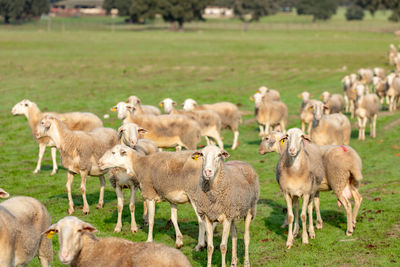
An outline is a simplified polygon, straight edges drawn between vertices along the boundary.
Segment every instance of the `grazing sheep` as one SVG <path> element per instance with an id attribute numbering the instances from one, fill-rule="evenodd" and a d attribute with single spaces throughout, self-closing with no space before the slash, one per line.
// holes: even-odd
<path id="1" fill-rule="evenodd" d="M 390 44 L 389 53 L 389 61 L 390 65 L 394 65 L 395 63 L 395 58 L 397 57 L 398 53 L 397 49 L 396 48 L 393 44 Z"/>
<path id="2" fill-rule="evenodd" d="M 136 96 L 130 96 L 126 101 L 126 103 L 132 104 L 136 109 L 135 110 L 136 114 L 140 115 L 145 114 L 149 115 L 153 115 L 158 116 L 156 115 L 161 115 L 161 111 L 156 107 L 151 105 L 141 105 L 141 100 Z"/>
<path id="3" fill-rule="evenodd" d="M 37 127 L 37 138 L 44 137 L 50 137 L 61 154 L 63 165 L 67 170 L 67 182 L 66 186 L 68 195 L 69 207 L 67 212 L 71 215 L 74 211 L 74 205 L 71 192 L 71 185 L 75 174 L 79 173 L 81 177 L 81 189 L 83 201 L 83 214 L 89 214 L 89 206 L 86 199 L 86 180 L 88 175 L 99 177 L 100 183 L 100 192 L 99 201 L 97 207 L 102 209 L 104 202 L 105 172 L 100 170 L 97 164 L 99 159 L 107 150 L 115 145 L 117 141 L 117 135 L 116 131 L 110 128 L 97 128 L 90 132 L 76 131 L 69 130 L 61 120 L 51 115 L 45 115 Z"/>
<path id="4" fill-rule="evenodd" d="M 25 266 L 37 255 L 42 267 L 49 266 L 52 260 L 52 241 L 41 235 L 50 225 L 50 216 L 45 206 L 36 199 L 29 197 L 14 197 L 5 201 L 0 204 L 0 234 L 1 238 L 0 247 L 0 266 Z M 0 188 L 0 198 L 6 198 L 9 196 L 7 192 Z"/>
<path id="5" fill-rule="evenodd" d="M 287 142 L 286 149 L 282 154 L 277 165 L 276 172 L 276 178 L 283 193 L 287 204 L 289 230 L 286 244 L 287 248 L 291 248 L 293 244 L 293 238 L 297 235 L 299 230 L 298 217 L 298 209 L 299 207 L 298 198 L 303 198 L 301 218 L 303 228 L 302 237 L 302 242 L 308 245 L 308 237 L 306 225 L 306 221 L 307 217 L 306 212 L 308 208 L 309 220 L 309 227 L 308 231 L 312 240 L 315 236 L 312 214 L 312 203 L 324 176 L 324 168 L 322 163 L 322 159 L 320 151 L 317 145 L 309 143 L 309 139 L 305 136 L 301 130 L 297 128 L 288 130 L 287 134 L 280 142 Z M 293 202 L 295 207 L 295 226 L 293 231 L 293 210 L 292 206 Z"/>
<path id="6" fill-rule="evenodd" d="M 223 229 L 222 238 L 220 246 L 222 257 L 222 266 L 225 266 L 225 260 L 227 249 L 227 243 L 229 236 L 229 232 L 232 231 L 232 257 L 231 266 L 236 266 L 238 262 L 237 257 L 237 236 L 235 222 L 245 219 L 245 231 L 244 235 L 245 247 L 245 253 L 244 266 L 250 266 L 249 257 L 250 229 L 249 231 L 251 220 L 256 216 L 256 206 L 259 195 L 259 187 L 258 176 L 255 170 L 247 163 L 239 161 L 224 162 L 225 158 L 230 157 L 227 152 L 211 144 L 200 151 L 193 153 L 192 157 L 195 159 L 199 157 L 203 157 L 200 179 L 197 188 L 197 206 L 199 215 L 206 222 L 207 242 L 207 251 L 208 257 L 207 266 L 211 266 L 213 250 L 213 223 L 218 222 L 223 224 Z"/>
<path id="7" fill-rule="evenodd" d="M 268 134 L 265 135 L 262 140 L 258 149 L 259 153 L 259 154 L 263 155 L 267 153 L 275 152 L 281 155 L 284 151 L 286 147 L 284 142 L 281 143 L 280 140 L 282 140 L 286 135 L 286 134 L 279 132 L 278 132 L 273 131 Z"/>
<path id="8" fill-rule="evenodd" d="M 356 104 L 356 109 L 355 113 L 357 118 L 359 129 L 359 133 L 358 140 L 365 140 L 365 129 L 367 121 L 370 120 L 370 133 L 371 137 L 376 138 L 376 120 L 378 115 L 379 107 L 379 99 L 377 95 L 373 94 L 368 94 L 358 98 Z"/>
<path id="9" fill-rule="evenodd" d="M 267 88 L 268 87 L 263 86 L 258 89 L 258 93 L 260 93 L 265 96 L 269 99 L 275 101 L 280 101 L 280 95 L 279 91 Z"/>
<path id="10" fill-rule="evenodd" d="M 107 151 L 99 161 L 99 165 L 101 169 L 113 168 L 117 167 L 126 169 L 129 176 L 134 176 L 139 183 L 142 196 L 147 203 L 148 213 L 148 222 L 149 228 L 147 241 L 151 242 L 153 238 L 155 203 L 161 201 L 168 201 L 171 206 L 171 220 L 174 226 L 176 235 L 176 240 L 175 247 L 180 248 L 183 244 L 183 236 L 179 229 L 177 218 L 177 204 L 191 203 L 197 216 L 196 199 L 196 189 L 201 170 L 201 164 L 191 158 L 193 151 L 165 152 L 160 152 L 146 156 L 144 156 L 132 149 L 123 145 L 116 145 L 111 150 Z M 195 249 L 198 250 L 206 245 L 204 239 L 205 231 L 204 224 L 198 215 L 199 235 L 198 243 Z"/>
<path id="11" fill-rule="evenodd" d="M 238 145 L 239 130 L 238 129 L 241 122 L 241 114 L 237 106 L 229 102 L 221 102 L 213 104 L 204 104 L 199 106 L 195 100 L 189 98 L 184 101 L 183 109 L 187 111 L 202 110 L 212 110 L 216 112 L 220 116 L 221 120 L 221 129 L 230 128 L 234 134 L 234 139 L 233 141 L 232 150 L 236 149 Z"/>
<path id="12" fill-rule="evenodd" d="M 283 132 L 287 131 L 285 129 L 287 122 L 287 106 L 283 102 L 279 101 L 273 101 L 266 97 L 266 96 L 259 93 L 255 93 L 250 99 L 255 101 L 255 114 L 256 120 L 259 125 L 260 132 L 259 135 L 263 137 L 264 133 L 268 134 L 270 130 L 270 127 L 273 127 L 279 124 L 281 131 Z M 265 124 L 265 130 L 262 128 Z"/>
<path id="13" fill-rule="evenodd" d="M 103 125 L 102 121 L 95 115 L 91 113 L 76 112 L 64 113 L 42 113 L 38 107 L 36 103 L 29 101 L 31 100 L 24 99 L 18 103 L 13 107 L 11 112 L 15 116 L 20 115 L 24 115 L 28 119 L 28 123 L 30 127 L 32 134 L 39 145 L 39 153 L 37 165 L 33 173 L 36 173 L 40 171 L 42 159 L 47 145 L 51 147 L 51 153 L 52 157 L 53 167 L 51 174 L 52 176 L 57 172 L 56 149 L 53 142 L 48 137 L 40 138 L 36 138 L 37 127 L 38 123 L 45 115 L 50 114 L 55 116 L 61 119 L 66 125 L 69 129 L 74 130 L 90 131 L 98 127 L 102 127 Z"/>
<path id="14" fill-rule="evenodd" d="M 146 138 L 154 142 L 156 146 L 161 148 L 176 147 L 179 151 L 183 146 L 187 149 L 196 149 L 197 144 L 200 142 L 201 134 L 201 130 L 198 123 L 182 115 L 162 115 L 158 116 L 150 115 L 134 115 L 135 109 L 133 105 L 122 102 L 120 102 L 111 109 L 118 112 L 118 118 L 124 121 L 122 123 L 132 122 L 147 130 Z"/>
<path id="15" fill-rule="evenodd" d="M 339 113 L 331 114 L 323 114 L 323 110 L 327 107 L 323 103 L 319 101 L 315 101 L 311 107 L 314 116 L 312 124 L 311 138 L 314 143 L 318 145 L 328 145 L 332 144 L 337 145 L 348 145 L 350 141 L 351 127 L 349 119 L 344 115 Z"/>
<path id="16" fill-rule="evenodd" d="M 382 79 L 385 79 L 386 75 L 385 74 L 385 70 L 383 68 L 377 67 L 373 69 L 374 75 L 374 76 L 378 77 Z"/>
<path id="17" fill-rule="evenodd" d="M 373 70 L 369 69 L 365 69 L 363 68 L 359 70 L 358 73 L 360 77 L 360 82 L 365 85 L 367 94 L 368 93 L 370 93 L 370 85 L 372 85 L 372 78 L 374 77 L 374 73 Z"/>
<path id="18" fill-rule="evenodd" d="M 339 94 L 334 94 L 332 96 L 329 92 L 325 91 L 321 94 L 321 98 L 323 99 L 323 103 L 327 106 L 327 109 L 325 109 L 325 114 L 342 113 L 344 108 L 344 101 L 343 97 Z"/>
<path id="19" fill-rule="evenodd" d="M 400 97 L 400 77 L 396 75 L 397 76 L 394 76 L 392 80 L 389 84 L 389 88 L 387 92 L 387 96 L 389 97 L 389 111 L 394 111 L 397 109 L 397 105 Z"/>
<path id="20" fill-rule="evenodd" d="M 131 267 L 141 266 L 162 267 L 190 267 L 191 265 L 186 257 L 178 250 L 159 243 L 132 242 L 127 240 L 113 237 L 105 238 L 98 238 L 92 234 L 98 230 L 95 227 L 73 216 L 64 217 L 64 218 L 52 225 L 43 233 L 51 236 L 55 233 L 59 234 L 59 259 L 64 264 L 69 264 L 74 267 L 99 266 L 108 266 Z"/>
<path id="21" fill-rule="evenodd" d="M 192 111 L 178 110 L 175 108 L 176 102 L 169 98 L 167 98 L 160 102 L 160 106 L 164 107 L 165 113 L 173 115 L 185 115 L 199 123 L 201 130 L 201 135 L 205 137 L 207 141 L 207 144 L 209 144 L 209 137 L 213 138 L 217 143 L 220 148 L 223 148 L 222 138 L 220 134 L 221 128 L 221 119 L 217 113 L 211 110 L 204 110 Z"/>

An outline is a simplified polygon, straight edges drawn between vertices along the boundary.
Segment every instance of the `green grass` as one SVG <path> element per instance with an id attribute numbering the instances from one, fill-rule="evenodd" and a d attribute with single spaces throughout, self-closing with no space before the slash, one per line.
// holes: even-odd
<path id="1" fill-rule="evenodd" d="M 231 151 L 232 134 L 227 131 L 223 132 L 225 145 L 232 159 L 250 162 L 259 174 L 261 190 L 257 216 L 251 226 L 250 260 L 253 266 L 297 266 L 301 265 L 338 266 L 400 266 L 400 230 L 399 195 L 400 191 L 398 146 L 400 146 L 399 114 L 382 113 L 377 122 L 377 139 L 361 142 L 356 139 L 357 133 L 354 119 L 351 144 L 362 157 L 364 179 L 360 191 L 364 199 L 360 211 L 356 229 L 352 237 L 345 237 L 346 220 L 344 209 L 337 207 L 334 195 L 330 193 L 321 193 L 321 206 L 324 228 L 316 232 L 316 239 L 303 246 L 299 237 L 291 250 L 285 250 L 286 230 L 279 227 L 284 219 L 284 199 L 275 180 L 274 170 L 278 155 L 258 155 L 259 138 L 256 124 L 252 120 L 253 103 L 248 100 L 260 85 L 265 85 L 279 90 L 283 101 L 289 106 L 289 127 L 299 127 L 298 109 L 300 104 L 297 94 L 305 89 L 317 97 L 323 91 L 342 92 L 341 80 L 343 76 L 362 67 L 383 67 L 389 71 L 393 68 L 386 63 L 389 43 L 400 43 L 393 33 L 400 26 L 386 21 L 388 13 L 366 18 L 363 22 L 346 23 L 340 13 L 330 21 L 311 24 L 311 18 L 282 14 L 265 18 L 259 23 L 251 24 L 249 32 L 243 32 L 241 23 L 236 20 L 211 20 L 205 23 L 187 24 L 184 32 L 168 32 L 168 25 L 157 21 L 144 32 L 140 26 L 124 25 L 116 18 L 113 33 L 109 18 L 53 18 L 51 31 L 47 31 L 46 23 L 40 21 L 18 26 L 0 26 L 0 124 L 0 186 L 13 195 L 29 195 L 41 200 L 47 207 L 54 223 L 67 215 L 66 172 L 62 167 L 55 176 L 50 176 L 51 169 L 50 152 L 46 152 L 41 173 L 32 175 L 37 159 L 38 147 L 32 137 L 25 118 L 11 116 L 10 110 L 14 104 L 25 98 L 35 101 L 43 111 L 91 111 L 102 118 L 116 102 L 124 100 L 130 95 L 138 95 L 145 104 L 155 104 L 169 96 L 179 103 L 190 96 L 202 103 L 225 101 L 241 104 L 240 109 L 248 112 L 240 129 L 240 147 L 235 151 Z M 83 216 L 79 207 L 74 215 L 96 226 L 99 231 L 98 236 L 115 236 L 137 241 L 146 241 L 147 227 L 132 235 L 129 230 L 129 208 L 125 206 L 123 218 L 123 231 L 117 235 L 113 233 L 117 217 L 115 193 L 108 182 L 105 194 L 105 206 L 101 211 L 95 208 L 99 191 L 98 178 L 89 178 L 87 188 L 91 214 Z M 179 222 L 184 238 L 183 251 L 194 266 L 205 266 L 207 257 L 207 251 L 194 252 L 198 229 L 196 219 L 190 205 L 181 205 L 178 210 Z M 173 227 L 168 226 L 169 206 L 166 202 L 157 205 L 154 240 L 173 247 L 175 239 Z M 221 232 L 218 226 L 214 241 L 213 264 L 220 265 L 220 253 L 218 249 Z M 78 175 L 73 184 L 73 196 L 76 207 L 82 206 Z M 243 223 L 238 225 L 240 265 L 244 263 Z M 106 126 L 116 128 L 121 124 L 113 114 L 110 119 L 104 120 Z M 137 220 L 141 226 L 142 200 L 138 195 Z M 53 266 L 62 266 L 55 255 Z M 58 253 L 58 244 L 55 236 L 54 248 Z M 39 266 L 36 258 L 29 266 Z"/>

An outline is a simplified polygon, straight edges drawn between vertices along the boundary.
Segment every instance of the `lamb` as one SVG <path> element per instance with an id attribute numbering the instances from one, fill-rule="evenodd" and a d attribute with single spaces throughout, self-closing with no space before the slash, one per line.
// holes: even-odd
<path id="1" fill-rule="evenodd" d="M 229 102 L 221 102 L 213 104 L 204 104 L 199 106 L 195 100 L 189 98 L 184 101 L 183 109 L 187 111 L 202 110 L 212 110 L 216 112 L 220 116 L 221 120 L 221 129 L 230 128 L 234 134 L 234 138 L 232 146 L 232 150 L 236 149 L 238 145 L 239 131 L 238 129 L 241 122 L 241 114 L 237 106 Z"/>
<path id="2" fill-rule="evenodd" d="M 369 69 L 365 69 L 363 68 L 359 70 L 358 73 L 359 74 L 361 83 L 365 85 L 366 89 L 367 92 L 370 93 L 370 89 L 369 85 L 372 85 L 372 79 L 374 75 L 374 74 L 373 70 Z"/>
<path id="3" fill-rule="evenodd" d="M 250 99 L 255 101 L 255 114 L 256 120 L 259 125 L 260 132 L 259 135 L 263 137 L 264 133 L 268 134 L 270 130 L 269 128 L 279 124 L 281 131 L 283 132 L 287 131 L 285 129 L 287 122 L 287 106 L 283 102 L 279 101 L 273 101 L 266 97 L 266 96 L 259 93 L 255 93 Z M 265 131 L 263 128 L 265 124 Z"/>
<path id="4" fill-rule="evenodd" d="M 195 153 L 191 156 L 195 159 L 202 156 L 202 165 L 200 178 L 197 188 L 197 206 L 199 215 L 206 222 L 207 242 L 207 251 L 208 257 L 207 266 L 211 267 L 213 250 L 213 223 L 218 222 L 223 224 L 223 230 L 220 248 L 222 256 L 222 266 L 225 266 L 225 260 L 227 249 L 227 243 L 229 236 L 229 232 L 232 231 L 232 255 L 231 266 L 236 266 L 238 262 L 237 257 L 237 236 L 235 222 L 245 219 L 245 231 L 244 235 L 245 251 L 244 266 L 250 266 L 249 257 L 249 252 L 250 234 L 249 230 L 251 221 L 256 216 L 256 206 L 259 195 L 259 185 L 258 176 L 255 170 L 247 163 L 239 161 L 233 161 L 225 163 L 224 159 L 230 157 L 227 152 L 213 145 L 210 145 Z"/>
<path id="5" fill-rule="evenodd" d="M 52 242 L 40 234 L 50 226 L 50 216 L 45 206 L 36 199 L 29 197 L 14 197 L 5 201 L 0 204 L 0 234 L 1 238 L 0 247 L 0 266 L 25 266 L 37 255 L 42 267 L 49 266 L 52 260 Z M 0 189 L 0 198 L 6 198 L 10 195 L 2 189 Z"/>
<path id="6" fill-rule="evenodd" d="M 130 96 L 125 102 L 131 104 L 137 109 L 135 110 L 136 114 L 141 114 L 154 115 L 156 116 L 161 115 L 161 111 L 156 107 L 151 105 L 141 105 L 141 100 L 136 96 Z"/>
<path id="7" fill-rule="evenodd" d="M 400 77 L 396 75 L 395 78 L 394 76 L 391 83 L 389 83 L 389 88 L 387 92 L 387 94 L 389 98 L 389 111 L 394 111 L 397 109 L 397 105 L 400 97 Z"/>
<path id="8" fill-rule="evenodd" d="M 198 123 L 182 115 L 162 115 L 158 116 L 150 115 L 134 115 L 135 109 L 133 105 L 122 102 L 120 102 L 111 109 L 118 112 L 118 118 L 124 121 L 122 123 L 132 122 L 147 130 L 146 138 L 154 142 L 156 146 L 161 148 L 176 147 L 179 151 L 183 146 L 187 149 L 196 149 L 197 144 L 200 142 L 201 134 L 201 130 Z"/>
<path id="9" fill-rule="evenodd" d="M 107 151 L 99 161 L 99 165 L 101 169 L 113 168 L 117 167 L 126 169 L 128 174 L 135 177 L 139 183 L 142 195 L 147 204 L 148 212 L 148 222 L 149 228 L 147 241 L 151 242 L 153 238 L 155 203 L 161 201 L 168 201 L 171 206 L 171 220 L 175 228 L 176 238 L 175 247 L 180 248 L 183 244 L 183 237 L 178 225 L 177 218 L 177 204 L 191 203 L 197 216 L 196 200 L 196 189 L 201 170 L 201 164 L 191 158 L 193 151 L 164 152 L 160 152 L 146 156 L 142 155 L 136 151 L 124 145 L 116 145 L 111 150 Z M 198 250 L 205 246 L 205 239 L 204 241 L 205 230 L 203 222 L 198 215 L 199 229 L 199 239 L 195 249 Z"/>
<path id="10" fill-rule="evenodd" d="M 323 102 L 327 107 L 326 111 L 325 109 L 325 114 L 342 113 L 344 108 L 344 101 L 343 97 L 339 94 L 330 94 L 329 92 L 325 91 L 321 94 L 323 101 Z"/>
<path id="11" fill-rule="evenodd" d="M 260 94 L 264 95 L 271 100 L 276 101 L 280 101 L 280 95 L 279 91 L 267 88 L 268 87 L 263 86 L 258 89 L 258 93 L 262 93 Z"/>
<path id="12" fill-rule="evenodd" d="M 104 203 L 105 172 L 100 170 L 97 164 L 98 160 L 104 153 L 107 150 L 116 144 L 117 140 L 117 135 L 116 131 L 110 128 L 97 128 L 90 132 L 77 131 L 73 131 L 67 128 L 65 124 L 59 119 L 51 115 L 47 115 L 43 117 L 38 126 L 36 136 L 37 138 L 46 137 L 50 137 L 62 156 L 64 168 L 68 169 L 66 189 L 67 189 L 69 205 L 68 212 L 71 215 L 74 211 L 74 206 L 71 191 L 71 185 L 75 174 L 79 173 L 81 177 L 81 189 L 83 201 L 83 214 L 89 214 L 89 206 L 86 199 L 86 181 L 87 175 L 99 177 L 100 183 L 100 194 L 97 208 L 102 208 Z"/>
<path id="13" fill-rule="evenodd" d="M 42 159 L 47 145 L 51 147 L 51 153 L 52 157 L 53 167 L 51 174 L 52 175 L 56 174 L 57 170 L 58 170 L 56 158 L 56 149 L 54 144 L 51 139 L 46 137 L 38 139 L 34 136 L 36 136 L 38 122 L 47 114 L 51 114 L 58 117 L 63 120 L 69 129 L 74 130 L 90 131 L 98 127 L 102 127 L 103 125 L 102 121 L 95 115 L 91 113 L 76 112 L 64 113 L 42 113 L 38 107 L 36 103 L 29 101 L 31 100 L 24 99 L 18 103 L 13 107 L 11 112 L 15 116 L 20 115 L 24 115 L 28 119 L 28 123 L 35 140 L 39 145 L 39 152 L 38 161 L 35 169 L 32 173 L 37 173 L 40 171 Z"/>
<path id="14" fill-rule="evenodd" d="M 303 228 L 302 237 L 302 242 L 308 245 L 308 237 L 306 225 L 307 216 L 306 211 L 308 207 L 309 221 L 309 227 L 308 231 L 312 240 L 315 236 L 312 214 L 312 203 L 324 176 L 324 169 L 321 154 L 317 145 L 309 143 L 309 139 L 305 136 L 301 130 L 297 128 L 293 128 L 288 131 L 286 136 L 280 141 L 287 142 L 286 148 L 280 158 L 276 168 L 276 178 L 285 197 L 288 212 L 287 214 L 289 226 L 287 242 L 286 243 L 287 248 L 293 247 L 293 238 L 297 235 L 299 230 L 298 217 L 298 197 L 303 198 L 301 218 Z M 294 203 L 295 209 L 295 226 L 293 231 L 293 214 L 292 203 Z"/>
<path id="15" fill-rule="evenodd" d="M 327 145 L 331 144 L 340 145 L 348 145 L 350 141 L 351 127 L 349 119 L 344 115 L 339 113 L 331 114 L 327 115 L 323 114 L 323 110 L 327 107 L 320 101 L 315 101 L 311 107 L 314 116 L 312 124 L 311 138 L 315 144 L 320 145 Z"/>
<path id="16" fill-rule="evenodd" d="M 175 108 L 176 102 L 169 98 L 167 98 L 160 102 L 160 106 L 164 107 L 165 113 L 173 115 L 185 115 L 199 123 L 201 130 L 201 136 L 205 137 L 207 141 L 207 144 L 209 144 L 209 137 L 213 138 L 217 143 L 220 148 L 223 148 L 222 138 L 220 134 L 221 128 L 221 119 L 217 113 L 211 110 L 204 110 L 192 111 L 178 110 Z"/>
<path id="17" fill-rule="evenodd" d="M 379 107 L 379 99 L 377 95 L 373 94 L 368 94 L 357 99 L 356 105 L 356 109 L 355 113 L 357 118 L 359 129 L 359 133 L 358 140 L 365 140 L 365 129 L 367 121 L 370 120 L 371 124 L 370 125 L 370 133 L 371 137 L 376 138 L 376 120 L 378 115 Z"/>
<path id="18" fill-rule="evenodd" d="M 92 234 L 98 231 L 95 227 L 73 216 L 64 217 L 64 218 L 52 225 L 43 233 L 50 237 L 55 233 L 59 234 L 59 245 L 60 249 L 58 254 L 61 262 L 75 267 L 94 266 L 116 266 L 125 267 L 148 266 L 156 267 L 160 266 L 165 267 L 190 267 L 191 265 L 186 257 L 179 250 L 171 248 L 163 244 L 157 243 L 133 242 L 123 239 L 113 237 L 105 238 L 98 238 Z"/>

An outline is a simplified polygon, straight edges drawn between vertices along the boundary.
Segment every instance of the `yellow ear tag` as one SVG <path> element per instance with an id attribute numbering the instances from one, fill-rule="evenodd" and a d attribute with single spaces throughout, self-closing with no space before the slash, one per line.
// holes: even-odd
<path id="1" fill-rule="evenodd" d="M 112 109 L 112 112 L 116 112 L 116 108 L 114 106 Z"/>
<path id="2" fill-rule="evenodd" d="M 47 235 L 48 240 L 49 239 L 53 239 L 52 238 L 55 232 L 54 231 L 50 231 Z"/>
<path id="3" fill-rule="evenodd" d="M 63 121 L 67 120 L 63 117 L 60 119 Z"/>
<path id="4" fill-rule="evenodd" d="M 250 99 L 253 103 L 254 99 L 252 96 Z"/>
<path id="5" fill-rule="evenodd" d="M 311 111 L 312 109 L 312 107 L 309 107 L 308 110 Z"/>
<path id="6" fill-rule="evenodd" d="M 280 142 L 282 146 L 283 144 L 284 146 L 285 141 L 283 138 Z"/>
<path id="7" fill-rule="evenodd" d="M 195 155 L 195 157 L 193 158 L 196 162 L 198 160 L 199 156 L 200 155 Z"/>
<path id="8" fill-rule="evenodd" d="M 158 104 L 160 105 L 158 106 L 163 107 L 163 103 L 162 102 Z"/>

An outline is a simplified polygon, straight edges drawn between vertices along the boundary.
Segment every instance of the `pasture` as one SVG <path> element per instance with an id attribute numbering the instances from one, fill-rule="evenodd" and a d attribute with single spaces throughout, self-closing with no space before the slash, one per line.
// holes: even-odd
<path id="1" fill-rule="evenodd" d="M 302 245 L 299 236 L 290 250 L 285 247 L 287 229 L 279 228 L 285 217 L 285 202 L 275 179 L 276 154 L 259 155 L 257 150 L 260 140 L 253 114 L 253 103 L 248 99 L 262 84 L 279 91 L 289 110 L 288 128 L 300 126 L 298 112 L 301 100 L 296 95 L 307 89 L 316 99 L 325 90 L 342 94 L 341 78 L 363 67 L 393 69 L 388 64 L 387 53 L 390 43 L 400 44 L 400 39 L 392 33 L 400 25 L 387 22 L 382 13 L 374 18 L 367 17 L 365 21 L 347 23 L 340 15 L 328 22 L 312 24 L 310 19 L 288 15 L 279 15 L 264 19 L 259 23 L 250 25 L 250 31 L 243 33 L 240 22 L 228 20 L 188 24 L 184 32 L 167 32 L 168 25 L 157 22 L 145 31 L 138 26 L 123 25 L 117 18 L 112 32 L 109 18 L 96 22 L 104 26 L 95 29 L 80 27 L 78 21 L 88 24 L 97 18 L 64 19 L 54 20 L 51 31 L 47 31 L 47 23 L 37 22 L 20 26 L 0 26 L 0 186 L 13 196 L 24 195 L 35 197 L 45 204 L 54 223 L 67 215 L 66 170 L 61 167 L 55 176 L 50 176 L 51 169 L 50 148 L 46 152 L 41 170 L 37 175 L 32 173 L 36 165 L 38 148 L 31 135 L 26 118 L 12 116 L 10 111 L 14 104 L 26 98 L 37 103 L 42 111 L 90 111 L 102 118 L 104 114 L 109 113 L 111 118 L 103 120 L 105 125 L 117 129 L 121 122 L 110 111 L 110 107 L 132 95 L 137 95 L 146 104 L 156 105 L 167 96 L 181 104 L 185 98 L 194 98 L 200 103 L 230 101 L 246 112 L 240 127 L 239 148 L 231 151 L 232 132 L 223 131 L 225 147 L 233 160 L 242 160 L 250 163 L 259 173 L 261 191 L 255 220 L 251 223 L 250 261 L 253 266 L 355 266 L 400 266 L 400 179 L 400 111 L 392 114 L 383 109 L 377 119 L 377 139 L 366 138 L 364 142 L 357 141 L 356 120 L 352 120 L 352 138 L 350 144 L 362 157 L 364 178 L 359 191 L 363 198 L 356 229 L 352 237 L 345 236 L 346 222 L 344 207 L 337 208 L 335 196 L 330 192 L 321 192 L 321 211 L 325 228 L 316 231 L 316 238 L 307 245 Z M 76 210 L 74 215 L 98 227 L 97 237 L 114 236 L 136 241 L 145 241 L 147 237 L 147 226 L 134 235 L 130 231 L 129 207 L 124 208 L 122 233 L 113 233 L 117 217 L 117 201 L 115 193 L 108 180 L 105 193 L 105 206 L 100 211 L 96 209 L 99 187 L 99 179 L 88 177 L 87 194 L 91 210 L 89 215 L 82 216 L 82 200 L 79 188 L 80 178 L 76 176 L 72 189 Z M 205 266 L 207 259 L 207 251 L 195 252 L 198 226 L 191 204 L 178 206 L 178 220 L 184 237 L 182 250 L 194 266 Z M 168 203 L 158 203 L 156 207 L 154 240 L 173 247 L 175 241 L 173 225 L 169 223 L 170 211 Z M 221 265 L 219 246 L 222 227 L 217 227 L 214 245 L 213 265 Z M 244 226 L 241 222 L 238 226 L 238 249 L 239 265 L 243 264 L 244 247 L 243 238 Z M 143 201 L 138 193 L 136 215 L 138 225 L 142 225 Z M 55 253 L 52 266 L 62 266 Z M 57 236 L 53 240 L 54 250 L 58 252 Z M 36 258 L 29 266 L 40 266 Z M 230 264 L 230 243 L 227 258 Z M 129 197 L 126 189 L 125 204 Z"/>

